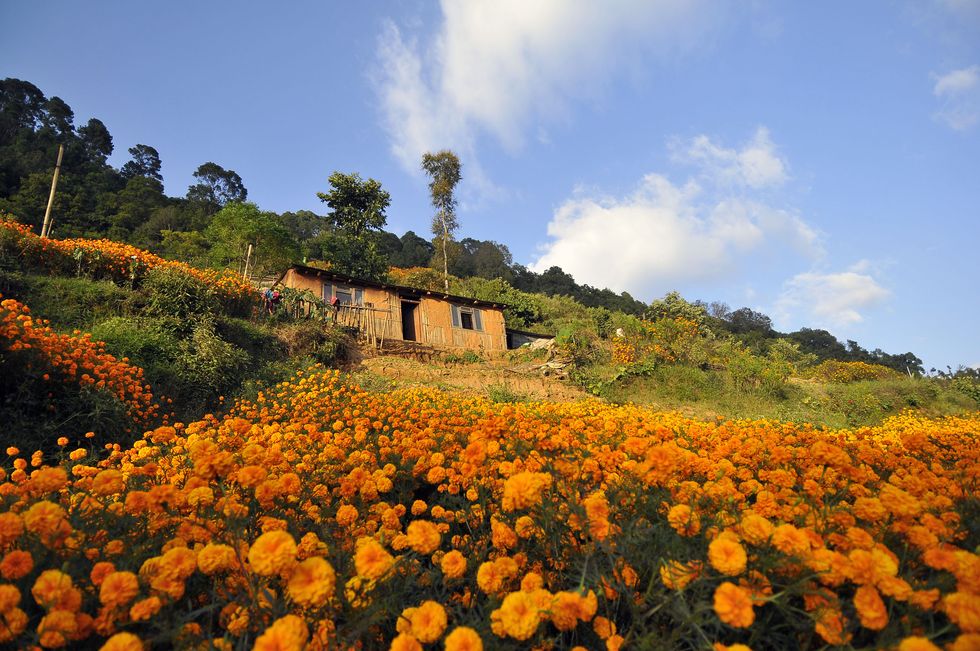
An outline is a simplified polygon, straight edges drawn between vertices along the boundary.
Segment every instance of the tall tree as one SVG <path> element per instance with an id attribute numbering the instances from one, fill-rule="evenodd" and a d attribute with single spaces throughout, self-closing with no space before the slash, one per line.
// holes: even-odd
<path id="1" fill-rule="evenodd" d="M 448 261 L 449 257 L 449 244 L 458 228 L 456 217 L 456 202 L 454 191 L 461 178 L 461 164 L 456 154 L 449 150 L 443 150 L 433 154 L 426 152 L 422 159 L 422 167 L 431 179 L 429 186 L 432 203 L 436 210 L 432 225 L 432 231 L 441 251 L 445 290 L 449 289 Z"/>
<path id="2" fill-rule="evenodd" d="M 105 164 L 108 157 L 113 151 L 113 144 L 112 137 L 104 123 L 96 118 L 91 118 L 88 123 L 77 130 L 80 139 L 89 161 L 98 164 Z"/>
<path id="3" fill-rule="evenodd" d="M 162 165 L 158 151 L 154 148 L 148 145 L 142 144 L 138 144 L 128 150 L 132 159 L 123 165 L 120 171 L 124 178 L 129 179 L 139 176 L 154 179 L 162 182 L 161 169 Z"/>
<path id="4" fill-rule="evenodd" d="M 331 209 L 325 218 L 332 229 L 316 237 L 311 244 L 312 251 L 330 262 L 337 271 L 370 280 L 383 280 L 387 275 L 389 261 L 378 250 L 378 235 L 386 224 L 386 211 L 390 203 L 390 196 L 376 179 L 362 180 L 357 173 L 334 172 L 329 178 L 330 191 L 316 194 Z"/>
<path id="5" fill-rule="evenodd" d="M 212 162 L 203 163 L 194 173 L 194 177 L 200 181 L 188 188 L 187 199 L 205 205 L 207 214 L 212 214 L 231 202 L 244 202 L 247 197 L 247 191 L 240 176 L 234 170 L 228 170 Z"/>

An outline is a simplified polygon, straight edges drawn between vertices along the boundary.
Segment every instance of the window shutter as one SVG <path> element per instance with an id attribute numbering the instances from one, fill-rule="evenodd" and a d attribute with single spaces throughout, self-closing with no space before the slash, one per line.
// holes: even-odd
<path id="1" fill-rule="evenodd" d="M 355 293 L 354 302 L 357 305 L 363 305 L 363 289 L 355 289 Z"/>
<path id="2" fill-rule="evenodd" d="M 456 328 L 461 328 L 459 310 L 458 306 L 451 304 L 450 306 L 451 308 L 452 326 Z"/>
<path id="3" fill-rule="evenodd" d="M 481 312 L 481 310 L 474 308 L 473 310 L 474 326 L 475 330 L 479 331 L 483 331 Z"/>

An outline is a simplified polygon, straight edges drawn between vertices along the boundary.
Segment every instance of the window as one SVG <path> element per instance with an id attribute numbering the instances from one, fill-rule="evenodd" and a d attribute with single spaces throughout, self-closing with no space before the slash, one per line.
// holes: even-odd
<path id="1" fill-rule="evenodd" d="M 325 283 L 323 286 L 323 300 L 329 304 L 332 298 L 336 298 L 338 304 L 345 305 L 353 305 L 360 306 L 364 305 L 363 289 Z"/>
<path id="2" fill-rule="evenodd" d="M 452 327 L 483 332 L 481 309 L 464 306 L 451 305 Z"/>

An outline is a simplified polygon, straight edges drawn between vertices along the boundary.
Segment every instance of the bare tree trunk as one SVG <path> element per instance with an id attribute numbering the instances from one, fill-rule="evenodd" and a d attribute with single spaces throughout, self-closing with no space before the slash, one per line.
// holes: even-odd
<path id="1" fill-rule="evenodd" d="M 44 219 L 42 224 L 41 237 L 45 238 L 49 237 L 51 226 L 51 213 L 62 162 L 64 147 L 60 143 L 55 170 L 53 176 L 52 183 Z"/>

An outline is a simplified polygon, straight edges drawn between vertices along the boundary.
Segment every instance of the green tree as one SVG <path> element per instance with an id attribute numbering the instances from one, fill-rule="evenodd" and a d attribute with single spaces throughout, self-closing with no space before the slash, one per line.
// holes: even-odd
<path id="1" fill-rule="evenodd" d="M 700 326 L 704 324 L 707 313 L 703 305 L 688 302 L 676 291 L 671 291 L 661 299 L 657 299 L 652 302 L 648 310 L 647 317 L 652 321 L 668 318 L 672 319 L 683 318 L 693 322 Z"/>
<path id="2" fill-rule="evenodd" d="M 161 168 L 162 166 L 159 154 L 156 149 L 148 145 L 142 144 L 138 144 L 128 150 L 133 159 L 124 164 L 120 171 L 124 178 L 129 179 L 136 177 L 144 177 L 153 179 L 162 182 Z"/>
<path id="3" fill-rule="evenodd" d="M 330 262 L 333 270 L 369 280 L 383 280 L 387 275 L 388 259 L 379 252 L 377 236 L 386 224 L 386 210 L 390 203 L 390 196 L 376 179 L 362 180 L 357 173 L 334 172 L 329 178 L 330 190 L 316 195 L 331 208 L 326 218 L 331 230 L 316 237 L 312 248 Z"/>
<path id="4" fill-rule="evenodd" d="M 247 191 L 240 176 L 232 170 L 228 170 L 212 162 L 207 162 L 198 167 L 193 175 L 199 182 L 188 188 L 187 199 L 203 205 L 208 215 L 213 214 L 229 203 L 236 202 L 244 202 L 247 197 Z"/>
<path id="5" fill-rule="evenodd" d="M 456 154 L 449 150 L 443 150 L 433 154 L 428 152 L 423 155 L 422 167 L 431 179 L 429 186 L 432 203 L 436 210 L 432 225 L 432 229 L 438 249 L 441 249 L 441 259 L 444 275 L 445 290 L 449 290 L 449 244 L 458 228 L 456 217 L 456 202 L 454 191 L 461 178 L 461 164 Z"/>
<path id="6" fill-rule="evenodd" d="M 212 243 L 209 255 L 211 264 L 217 267 L 233 268 L 243 272 L 249 245 L 253 247 L 252 257 L 249 263 L 249 273 L 259 276 L 280 271 L 299 257 L 299 247 L 276 213 L 262 211 L 253 203 L 232 202 L 224 206 L 213 218 L 203 235 Z"/>

